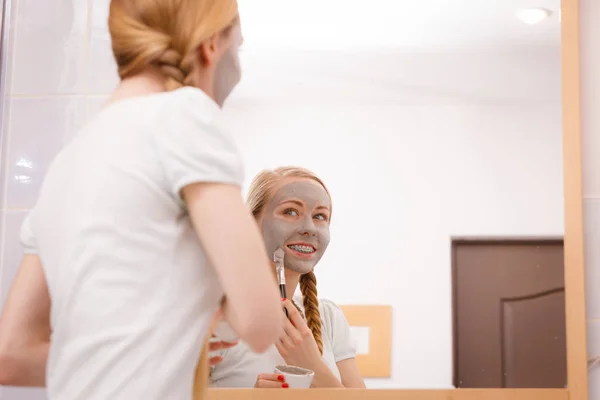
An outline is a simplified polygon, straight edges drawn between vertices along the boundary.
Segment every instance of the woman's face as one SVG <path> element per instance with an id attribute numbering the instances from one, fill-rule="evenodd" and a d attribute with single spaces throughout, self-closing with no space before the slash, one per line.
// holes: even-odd
<path id="1" fill-rule="evenodd" d="M 311 179 L 301 178 L 288 178 L 277 187 L 272 198 L 266 206 L 259 223 L 261 227 L 269 258 L 273 259 L 274 252 L 281 247 L 285 253 L 285 267 L 302 274 L 312 271 L 324 253 L 330 241 L 329 221 L 330 217 L 331 203 L 326 191 L 319 183 Z"/>
<path id="2" fill-rule="evenodd" d="M 225 50 L 219 59 L 216 64 L 214 88 L 216 102 L 221 106 L 241 79 L 241 69 L 239 57 L 239 49 L 243 42 L 240 22 L 238 20 L 231 28 L 230 32 L 222 39 L 225 41 L 224 46 Z"/>

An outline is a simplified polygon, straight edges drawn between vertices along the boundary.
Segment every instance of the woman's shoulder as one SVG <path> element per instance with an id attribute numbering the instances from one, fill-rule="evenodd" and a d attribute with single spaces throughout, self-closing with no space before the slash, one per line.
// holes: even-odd
<path id="1" fill-rule="evenodd" d="M 339 324 L 347 324 L 344 314 L 341 308 L 333 301 L 329 299 L 325 298 L 319 298 L 319 310 L 321 315 L 321 319 L 326 329 Z M 303 301 L 302 296 L 295 296 L 293 300 L 298 305 L 300 309 L 304 312 Z"/>
<path id="2" fill-rule="evenodd" d="M 346 359 L 356 357 L 355 343 L 350 330 L 350 326 L 341 307 L 333 301 L 328 299 L 319 299 L 322 324 L 324 333 L 323 338 L 329 341 L 336 363 Z"/>
<path id="3" fill-rule="evenodd" d="M 173 193 L 178 196 L 182 187 L 192 182 L 213 182 L 242 185 L 244 177 L 243 159 L 234 138 L 225 128 L 220 107 L 200 89 L 186 87 L 166 94 L 163 100 L 164 107 L 157 112 L 161 115 L 155 116 L 150 131 L 157 154 L 157 157 L 164 169 L 166 178 L 171 184 Z"/>
<path id="4" fill-rule="evenodd" d="M 155 125 L 155 130 L 169 140 L 176 140 L 181 137 L 189 140 L 188 144 L 193 147 L 202 142 L 201 148 L 209 147 L 213 150 L 225 153 L 230 153 L 238 158 L 242 158 L 234 137 L 226 127 L 224 116 L 221 109 L 214 100 L 201 90 L 193 87 L 185 87 L 170 92 L 164 93 L 164 97 L 157 102 L 158 106 L 156 120 L 161 122 Z"/>
<path id="5" fill-rule="evenodd" d="M 336 315 L 343 314 L 341 307 L 337 305 L 334 301 L 324 298 L 320 298 L 319 301 L 319 305 L 322 311 L 329 314 Z"/>
<path id="6" fill-rule="evenodd" d="M 319 299 L 319 303 L 322 323 L 326 330 L 330 330 L 332 333 L 343 331 L 349 329 L 349 325 L 343 311 L 341 307 L 333 301 L 328 299 Z"/>
<path id="7" fill-rule="evenodd" d="M 153 105 L 156 111 L 155 117 L 160 120 L 167 120 L 172 124 L 199 126 L 205 128 L 211 126 L 216 127 L 221 119 L 222 110 L 206 93 L 199 89 L 191 87 L 184 87 L 179 89 L 168 92 L 164 92 L 155 96 L 155 100 Z M 225 133 L 219 129 L 219 133 Z"/>
<path id="8" fill-rule="evenodd" d="M 221 109 L 207 94 L 198 88 L 190 87 L 184 87 L 176 90 L 165 92 L 159 92 L 138 96 L 115 99 L 105 105 L 98 114 L 104 120 L 118 119 L 120 123 L 125 119 L 141 121 L 145 126 L 154 127 L 158 130 L 162 130 L 162 123 L 166 122 L 172 125 L 198 125 L 213 125 L 220 119 Z M 165 132 L 169 135 L 173 132 Z"/>

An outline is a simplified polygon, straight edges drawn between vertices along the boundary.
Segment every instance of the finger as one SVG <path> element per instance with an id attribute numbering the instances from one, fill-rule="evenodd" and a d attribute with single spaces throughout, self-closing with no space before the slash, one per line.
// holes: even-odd
<path id="1" fill-rule="evenodd" d="M 282 382 L 267 380 L 258 380 L 255 385 L 255 388 L 280 388 L 287 387 L 287 384 Z"/>
<path id="2" fill-rule="evenodd" d="M 285 377 L 281 374 L 263 373 L 258 375 L 257 380 L 255 387 L 268 388 L 281 388 L 285 382 Z"/>
<path id="3" fill-rule="evenodd" d="M 219 351 L 217 350 L 227 349 L 235 346 L 239 343 L 237 342 L 238 341 L 234 342 L 214 341 L 216 342 L 209 342 L 209 351 Z"/>
<path id="4" fill-rule="evenodd" d="M 302 343 L 303 338 L 301 332 L 298 328 L 302 328 L 305 324 L 306 323 L 302 322 L 302 325 L 294 325 L 289 321 L 285 321 L 284 326 L 284 331 L 285 333 L 295 345 Z"/>
<path id="5" fill-rule="evenodd" d="M 276 348 L 278 351 L 281 357 L 285 357 L 288 356 L 288 350 L 286 346 L 282 344 L 282 343 L 279 339 L 275 344 Z"/>
<path id="6" fill-rule="evenodd" d="M 267 373 L 262 373 L 258 375 L 257 380 L 267 380 L 272 381 L 285 382 L 285 378 L 284 375 L 279 374 Z"/>
<path id="7" fill-rule="evenodd" d="M 303 321 L 303 319 L 301 315 L 298 311 L 296 307 L 287 299 L 283 301 L 283 306 L 287 309 L 290 321 L 295 326 L 300 326 L 300 325 Z"/>
<path id="8" fill-rule="evenodd" d="M 209 360 L 209 364 L 210 366 L 214 366 L 218 364 L 223 361 L 223 357 L 219 356 L 214 356 L 216 357 L 211 357 Z"/>
<path id="9" fill-rule="evenodd" d="M 295 347 L 296 343 L 294 342 L 294 338 L 287 333 L 287 328 L 281 336 L 280 334 L 279 341 L 280 343 L 287 348 L 291 349 L 291 348 Z M 291 327 L 291 329 L 295 330 L 295 328 Z"/>
<path id="10" fill-rule="evenodd" d="M 305 320 L 300 313 L 296 309 L 296 313 L 298 317 L 295 321 L 290 319 L 292 321 L 286 321 L 286 324 L 284 324 L 284 329 L 298 343 L 302 342 L 303 338 L 312 335 L 312 333 Z M 292 304 L 292 307 L 296 308 Z"/>

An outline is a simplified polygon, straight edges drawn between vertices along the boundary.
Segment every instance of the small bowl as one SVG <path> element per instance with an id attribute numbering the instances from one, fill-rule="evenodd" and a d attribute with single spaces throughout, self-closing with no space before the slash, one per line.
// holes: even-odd
<path id="1" fill-rule="evenodd" d="M 310 388 L 314 377 L 314 372 L 310 370 L 299 367 L 286 365 L 277 365 L 274 369 L 274 373 L 282 375 L 285 377 L 285 382 L 289 384 L 289 388 L 298 389 L 306 389 Z"/>

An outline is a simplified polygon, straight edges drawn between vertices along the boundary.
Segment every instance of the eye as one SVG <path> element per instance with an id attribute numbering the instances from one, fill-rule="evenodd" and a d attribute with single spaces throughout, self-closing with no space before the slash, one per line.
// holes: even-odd
<path id="1" fill-rule="evenodd" d="M 295 217 L 300 215 L 299 214 L 297 210 L 293 208 L 289 208 L 285 210 L 282 212 L 286 215 L 293 216 Z"/>
<path id="2" fill-rule="evenodd" d="M 322 214 L 318 214 L 313 217 L 313 218 L 323 221 L 327 221 L 328 219 L 328 217 L 324 214 L 320 213 Z"/>

